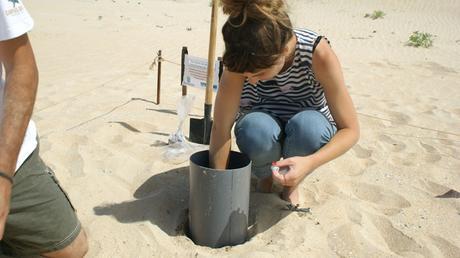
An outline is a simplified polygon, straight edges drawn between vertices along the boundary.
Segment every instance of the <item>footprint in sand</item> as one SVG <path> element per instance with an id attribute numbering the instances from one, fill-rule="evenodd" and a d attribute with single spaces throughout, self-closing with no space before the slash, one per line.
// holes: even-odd
<path id="1" fill-rule="evenodd" d="M 350 220 L 351 221 L 356 224 L 361 225 L 362 221 L 362 214 L 355 209 L 351 206 L 350 206 L 346 208 L 347 215 Z"/>
<path id="2" fill-rule="evenodd" d="M 411 253 L 415 254 L 415 253 L 419 254 L 423 257 L 433 257 L 433 255 L 427 247 L 423 246 L 418 243 L 413 239 L 394 227 L 390 220 L 387 219 L 387 218 L 380 216 L 368 214 L 371 221 L 379 232 L 381 237 L 382 237 L 391 251 L 397 254 L 405 257 Z"/>
<path id="3" fill-rule="evenodd" d="M 449 187 L 439 184 L 429 180 L 419 180 L 420 185 L 424 191 L 425 191 L 431 194 L 429 195 L 435 196 L 440 195 L 448 191 L 449 189 Z"/>
<path id="4" fill-rule="evenodd" d="M 370 62 L 369 64 L 373 66 L 381 68 L 385 67 L 385 65 L 383 63 L 379 62 Z"/>
<path id="5" fill-rule="evenodd" d="M 430 72 L 441 75 L 452 74 L 457 74 L 457 71 L 454 69 L 440 64 L 435 62 L 427 62 L 422 65 L 430 71 Z"/>
<path id="6" fill-rule="evenodd" d="M 386 148 L 393 152 L 400 152 L 406 148 L 406 146 L 403 142 L 395 140 L 389 136 L 385 135 L 380 135 L 379 138 L 382 142 L 386 143 L 385 148 Z"/>
<path id="7" fill-rule="evenodd" d="M 402 153 L 402 151 L 406 149 L 406 144 L 400 141 L 396 140 L 389 136 L 384 134 L 379 136 L 379 140 L 382 142 L 378 144 L 386 151 L 387 151 L 395 153 Z M 403 165 L 406 166 L 410 166 L 414 165 L 414 161 L 416 160 L 418 154 L 416 153 L 407 153 L 409 154 L 404 154 L 404 156 L 398 155 L 390 155 L 390 163 L 391 163 L 397 166 Z"/>
<path id="8" fill-rule="evenodd" d="M 438 152 L 436 150 L 433 146 L 426 144 L 425 144 L 422 142 L 420 142 L 420 144 L 426 151 L 430 153 L 433 153 Z"/>
<path id="9" fill-rule="evenodd" d="M 410 116 L 407 115 L 403 113 L 399 112 L 391 111 L 387 111 L 390 117 L 390 120 L 395 124 L 406 124 L 411 120 Z"/>
<path id="10" fill-rule="evenodd" d="M 353 193 L 358 199 L 376 204 L 385 214 L 389 215 L 393 215 L 398 213 L 404 208 L 412 206 L 405 198 L 388 189 L 385 189 L 380 186 L 362 183 L 358 183 L 353 186 Z"/>
<path id="11" fill-rule="evenodd" d="M 340 257 L 391 257 L 391 254 L 382 252 L 383 247 L 377 247 L 372 243 L 370 242 L 368 238 L 363 236 L 361 232 L 363 228 L 359 226 L 351 224 L 347 224 L 340 226 L 328 233 L 327 239 L 329 248 L 334 252 Z"/>
<path id="12" fill-rule="evenodd" d="M 401 68 L 401 66 L 393 63 L 388 60 L 385 60 L 386 64 L 387 62 L 388 67 L 390 67 L 394 69 L 395 70 L 400 70 Z"/>
<path id="13" fill-rule="evenodd" d="M 303 192 L 304 192 L 303 196 L 303 200 L 307 205 L 308 206 L 316 206 L 320 204 L 321 198 L 319 195 L 318 190 L 316 186 L 312 186 L 307 189 L 304 189 Z"/>
<path id="14" fill-rule="evenodd" d="M 438 140 L 440 141 L 439 142 L 444 145 L 453 146 L 455 146 L 455 142 L 449 139 L 443 138 Z"/>
<path id="15" fill-rule="evenodd" d="M 342 190 L 334 183 L 330 182 L 324 182 L 326 183 L 322 184 L 320 190 L 332 196 L 337 196 L 343 194 Z M 344 182 L 343 184 L 345 185 L 346 183 Z"/>
<path id="16" fill-rule="evenodd" d="M 394 156 L 390 157 L 389 162 L 395 166 L 402 166 L 400 165 L 407 166 L 413 166 L 417 163 L 414 163 L 418 160 L 419 154 L 420 153 L 406 153 L 408 154 Z"/>
<path id="17" fill-rule="evenodd" d="M 444 257 L 449 258 L 458 258 L 460 253 L 460 248 L 459 248 L 447 240 L 441 237 L 433 235 L 429 236 L 433 241 L 433 243 L 439 250 L 443 255 Z"/>
<path id="18" fill-rule="evenodd" d="M 425 156 L 425 161 L 432 163 L 440 161 L 442 158 L 442 157 L 437 150 L 437 149 L 430 145 L 422 142 L 420 142 L 420 144 L 425 150 L 427 152 Z"/>
<path id="19" fill-rule="evenodd" d="M 79 144 L 76 142 L 74 142 L 69 149 L 67 153 L 67 155 L 69 162 L 69 170 L 73 178 L 74 177 L 75 178 L 84 176 L 84 161 L 80 153 L 79 152 Z"/>
<path id="20" fill-rule="evenodd" d="M 357 158 L 362 160 L 364 164 L 364 167 L 368 167 L 376 164 L 377 162 L 373 159 L 371 158 L 372 154 L 373 151 L 365 148 L 363 147 L 359 144 L 356 144 L 352 149 L 356 155 Z M 362 174 L 362 171 L 361 173 L 358 174 Z"/>
<path id="21" fill-rule="evenodd" d="M 372 150 L 369 150 L 364 148 L 359 144 L 357 144 L 352 148 L 358 158 L 362 159 L 366 159 L 371 157 L 372 153 Z"/>

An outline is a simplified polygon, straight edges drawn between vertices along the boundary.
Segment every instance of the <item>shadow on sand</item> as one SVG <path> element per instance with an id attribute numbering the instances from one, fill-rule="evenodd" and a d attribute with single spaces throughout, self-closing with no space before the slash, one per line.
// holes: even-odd
<path id="1" fill-rule="evenodd" d="M 189 178 L 189 167 L 186 166 L 167 171 L 157 175 L 152 176 L 137 189 L 134 194 L 134 200 L 119 203 L 107 204 L 94 207 L 95 214 L 101 216 L 114 216 L 120 223 L 129 223 L 143 221 L 149 221 L 157 226 L 170 236 L 186 235 L 188 224 Z M 248 235 L 249 239 L 258 234 L 262 233 L 277 223 L 291 212 L 282 209 L 286 206 L 286 202 L 280 199 L 276 193 L 267 194 L 251 192 L 250 199 L 249 220 Z"/>

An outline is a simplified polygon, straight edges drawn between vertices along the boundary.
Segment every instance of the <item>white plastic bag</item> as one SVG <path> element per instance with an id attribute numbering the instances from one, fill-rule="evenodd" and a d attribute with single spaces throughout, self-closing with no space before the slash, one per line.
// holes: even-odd
<path id="1" fill-rule="evenodd" d="M 168 163 L 179 164 L 185 162 L 189 159 L 189 156 L 193 153 L 195 149 L 193 145 L 185 139 L 183 132 L 183 125 L 192 108 L 195 96 L 191 95 L 185 95 L 187 96 L 182 96 L 177 105 L 177 113 L 179 122 L 176 132 L 170 134 L 167 145 L 163 153 L 163 160 Z"/>

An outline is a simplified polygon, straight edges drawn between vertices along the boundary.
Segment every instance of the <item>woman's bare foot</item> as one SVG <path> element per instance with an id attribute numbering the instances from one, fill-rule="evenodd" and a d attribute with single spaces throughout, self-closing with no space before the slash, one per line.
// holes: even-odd
<path id="1" fill-rule="evenodd" d="M 267 177 L 259 180 L 258 181 L 256 189 L 257 192 L 267 193 L 271 193 L 272 191 L 273 180 L 272 177 Z"/>
<path id="2" fill-rule="evenodd" d="M 300 204 L 299 193 L 297 187 L 284 187 L 282 195 L 282 199 L 289 202 L 294 205 Z"/>

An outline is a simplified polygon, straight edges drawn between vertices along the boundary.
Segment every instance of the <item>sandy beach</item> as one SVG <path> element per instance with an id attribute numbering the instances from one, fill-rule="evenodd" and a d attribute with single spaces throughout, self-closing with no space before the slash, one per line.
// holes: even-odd
<path id="1" fill-rule="evenodd" d="M 450 257 L 460 257 L 460 22 L 460 1 L 394 0 L 318 1 L 288 0 L 291 19 L 296 27 L 305 27 L 321 33 L 328 38 L 342 65 L 347 86 L 358 112 L 361 128 L 361 140 L 349 152 L 315 171 L 301 185 L 302 207 L 309 207 L 311 212 L 307 214 L 282 210 L 285 204 L 276 194 L 250 193 L 250 219 L 254 224 L 248 241 L 243 245 L 213 249 L 196 245 L 183 234 L 183 224 L 189 199 L 188 162 L 168 162 L 162 155 L 167 148 L 168 136 L 177 129 L 176 105 L 181 95 L 179 66 L 182 46 L 187 46 L 191 55 L 207 58 L 211 8 L 208 0 L 85 0 L 39 1 L 23 0 L 36 23 L 30 35 L 40 70 L 39 90 L 33 117 L 39 129 L 41 156 L 54 171 L 70 196 L 89 238 L 89 257 Z M 433 47 L 417 48 L 405 45 L 414 30 L 434 34 Z M 156 69 L 149 69 L 159 49 L 163 53 L 161 104 L 156 106 Z M 189 94 L 197 96 L 190 116 L 200 118 L 203 114 L 204 90 L 189 88 Z M 223 45 L 220 29 L 226 17 L 219 13 L 217 45 L 217 56 L 222 55 Z M 385 17 L 374 20 L 363 16 L 376 10 L 384 11 Z M 183 134 L 189 135 L 187 118 Z"/>

